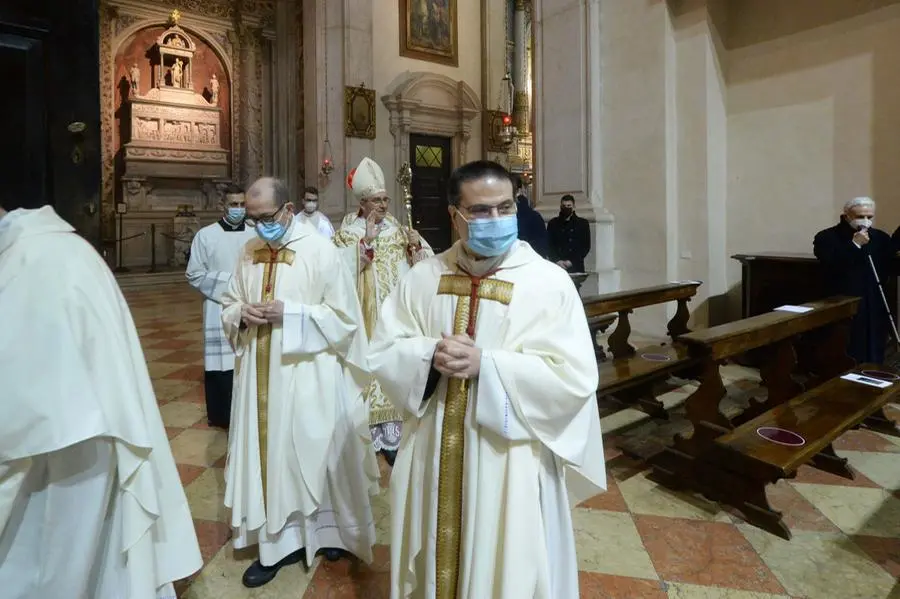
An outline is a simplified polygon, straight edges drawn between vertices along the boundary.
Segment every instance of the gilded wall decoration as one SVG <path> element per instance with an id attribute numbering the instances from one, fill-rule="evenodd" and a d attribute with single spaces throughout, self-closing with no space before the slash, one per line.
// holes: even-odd
<path id="1" fill-rule="evenodd" d="M 345 103 L 344 111 L 345 125 L 345 136 L 369 139 L 376 139 L 376 120 L 375 93 L 373 89 L 367 89 L 362 85 L 356 87 L 346 86 L 344 95 Z"/>

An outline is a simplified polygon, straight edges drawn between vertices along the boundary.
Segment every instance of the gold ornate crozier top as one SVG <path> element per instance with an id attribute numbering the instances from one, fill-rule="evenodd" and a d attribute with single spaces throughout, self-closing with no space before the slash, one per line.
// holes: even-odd
<path id="1" fill-rule="evenodd" d="M 413 230 L 412 205 L 412 196 L 411 192 L 412 172 L 409 162 L 404 162 L 401 166 L 397 175 L 396 180 L 400 184 L 404 197 L 404 201 L 407 214 L 409 228 Z"/>

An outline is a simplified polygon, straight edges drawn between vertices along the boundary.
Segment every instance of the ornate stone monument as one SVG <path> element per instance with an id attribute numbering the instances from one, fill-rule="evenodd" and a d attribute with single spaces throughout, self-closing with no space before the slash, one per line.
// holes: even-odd
<path id="1" fill-rule="evenodd" d="M 221 198 L 229 180 L 230 153 L 222 144 L 222 108 L 194 90 L 193 80 L 196 73 L 203 80 L 198 82 L 200 90 L 208 81 L 201 66 L 195 69 L 196 43 L 178 23 L 180 15 L 176 9 L 171 15 L 168 26 L 145 52 L 150 64 L 149 91 L 141 94 L 139 65 L 130 68 L 131 92 L 121 109 L 121 151 L 122 167 L 120 181 L 121 200 L 127 207 L 121 231 L 151 231 L 149 235 L 124 246 L 125 263 L 134 265 L 156 260 L 156 265 L 183 266 L 194 234 L 202 220 L 216 217 Z"/>
<path id="2" fill-rule="evenodd" d="M 133 96 L 129 101 L 130 139 L 124 146 L 125 169 L 123 181 L 158 177 L 203 180 L 225 180 L 228 176 L 228 152 L 221 145 L 221 109 L 208 101 L 192 87 L 192 61 L 196 46 L 183 29 L 178 26 L 178 14 L 176 10 L 170 20 L 170 26 L 158 38 L 150 53 L 154 85 L 147 94 Z M 193 206 L 199 209 L 207 206 Z"/>

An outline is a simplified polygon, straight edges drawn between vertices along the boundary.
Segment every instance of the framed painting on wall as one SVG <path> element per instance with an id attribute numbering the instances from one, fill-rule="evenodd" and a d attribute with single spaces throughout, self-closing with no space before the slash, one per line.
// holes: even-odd
<path id="1" fill-rule="evenodd" d="M 375 139 L 376 135 L 376 118 L 375 91 L 371 89 L 366 89 L 362 84 L 357 87 L 345 86 L 345 136 L 358 138 Z"/>
<path id="2" fill-rule="evenodd" d="M 399 0 L 400 56 L 458 67 L 458 35 L 457 0 Z"/>

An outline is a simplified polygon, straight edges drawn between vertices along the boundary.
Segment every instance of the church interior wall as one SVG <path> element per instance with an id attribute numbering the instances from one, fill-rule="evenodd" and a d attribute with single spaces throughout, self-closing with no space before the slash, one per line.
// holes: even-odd
<path id="1" fill-rule="evenodd" d="M 900 224 L 900 171 L 893 164 L 900 151 L 900 70 L 893 64 L 900 49 L 900 2 L 883 0 L 861 4 L 836 0 L 785 2 L 762 0 L 698 0 L 636 3 L 602 1 L 603 145 L 603 207 L 616 216 L 615 253 L 623 289 L 675 280 L 696 279 L 705 282 L 693 304 L 694 327 L 739 318 L 741 270 L 731 255 L 764 251 L 811 253 L 814 233 L 836 222 L 843 203 L 852 196 L 871 195 L 879 202 L 878 220 L 888 231 Z M 671 310 L 661 309 L 634 315 L 634 329 L 650 333 L 661 330 Z"/>
<path id="2" fill-rule="evenodd" d="M 812 238 L 818 230 L 835 224 L 844 201 L 856 196 L 871 195 L 878 203 L 878 222 L 890 232 L 900 223 L 900 170 L 895 165 L 900 152 L 900 75 L 896 57 L 900 54 L 900 3 L 883 1 L 849 3 L 838 0 L 783 2 L 738 0 L 730 7 L 728 71 L 728 253 L 774 250 L 792 252 L 812 252 Z M 739 264 L 729 264 L 729 280 L 737 286 L 740 276 Z"/>
<path id="3" fill-rule="evenodd" d="M 373 83 L 376 93 L 376 109 L 377 129 L 373 157 L 383 168 L 388 178 L 393 179 L 401 165 L 396 162 L 394 147 L 394 137 L 390 130 L 390 111 L 381 99 L 402 84 L 410 74 L 421 72 L 444 76 L 465 83 L 479 94 L 482 86 L 482 0 L 457 0 L 458 54 L 458 67 L 400 56 L 398 46 L 400 17 L 398 0 L 375 0 L 373 8 Z M 474 160 L 482 157 L 481 121 L 479 116 L 472 121 L 466 160 Z M 431 133 L 424 126 L 417 131 L 414 126 L 410 133 Z M 444 98 L 432 97 L 432 101 L 442 103 Z"/>

